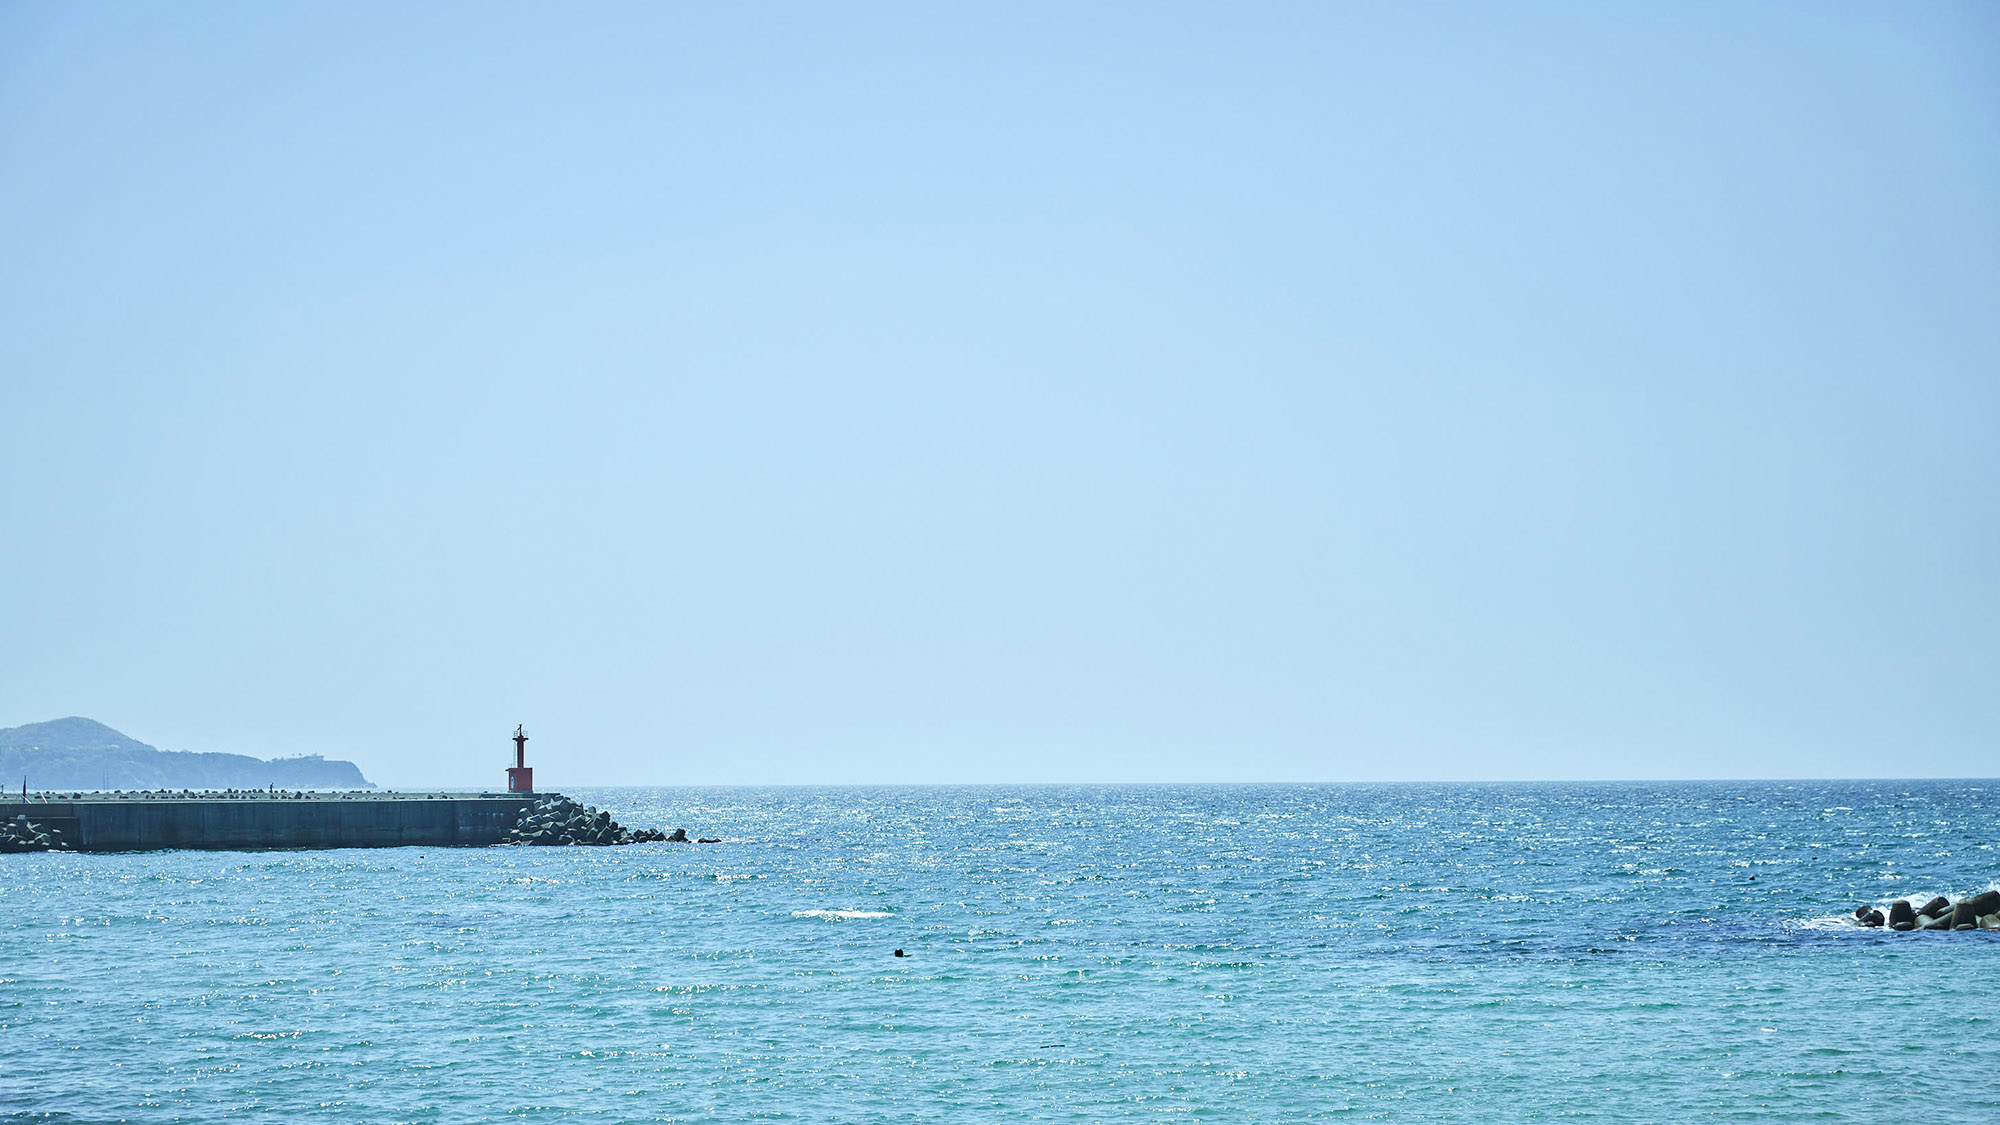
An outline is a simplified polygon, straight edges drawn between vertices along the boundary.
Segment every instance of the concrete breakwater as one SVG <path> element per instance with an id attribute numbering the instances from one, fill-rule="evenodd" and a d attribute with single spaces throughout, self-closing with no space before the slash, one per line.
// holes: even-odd
<path id="1" fill-rule="evenodd" d="M 1906 898 L 1889 903 L 1887 912 L 1871 904 L 1862 904 L 1854 913 L 1855 922 L 1865 927 L 1905 931 L 1936 929 L 1958 931 L 1979 929 L 2000 930 L 2000 890 L 1990 890 L 1955 902 L 1938 895 L 1919 907 Z"/>
<path id="2" fill-rule="evenodd" d="M 0 852 L 57 850 L 93 852 L 174 849 L 234 850 L 416 846 L 486 846 L 504 843 L 601 844 L 687 841 L 686 831 L 628 830 L 604 814 L 558 794 L 329 792 L 237 790 L 37 794 L 26 800 L 0 800 Z"/>

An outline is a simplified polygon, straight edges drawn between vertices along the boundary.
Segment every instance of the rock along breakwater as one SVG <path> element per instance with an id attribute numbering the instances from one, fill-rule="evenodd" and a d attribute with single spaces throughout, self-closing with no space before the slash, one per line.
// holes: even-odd
<path id="1" fill-rule="evenodd" d="M 501 843 L 523 845 L 595 845 L 602 846 L 658 842 L 691 843 L 684 828 L 677 828 L 670 834 L 657 829 L 629 830 L 616 823 L 608 813 L 559 794 L 549 794 L 536 798 L 527 813 L 503 836 Z"/>
<path id="2" fill-rule="evenodd" d="M 605 813 L 559 794 L 431 793 L 234 790 L 36 793 L 24 799 L 0 800 L 0 852 L 41 851 L 111 852 L 174 849 L 235 850 L 417 846 L 488 846 L 506 843 L 529 844 L 607 845 L 689 841 L 686 830 L 626 829 Z"/>
<path id="3" fill-rule="evenodd" d="M 1989 890 L 1954 902 L 1943 896 L 1934 897 L 1919 908 L 1906 898 L 1889 903 L 1887 913 L 1872 904 L 1862 904 L 1854 913 L 1855 922 L 1864 927 L 1906 931 L 1938 929 L 1951 931 L 2000 930 L 2000 890 Z"/>

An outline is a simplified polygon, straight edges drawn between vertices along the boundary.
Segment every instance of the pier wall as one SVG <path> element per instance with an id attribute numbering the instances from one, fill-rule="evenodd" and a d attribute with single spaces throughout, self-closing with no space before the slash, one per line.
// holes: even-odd
<path id="1" fill-rule="evenodd" d="M 55 829 L 77 851 L 126 851 L 167 849 L 246 850 L 250 849 L 492 845 L 499 843 L 533 803 L 532 795 L 446 795 L 441 797 L 326 795 L 295 797 L 208 797 L 197 795 L 122 799 L 89 797 L 66 801 L 0 800 L 0 820 L 25 814 L 33 823 Z"/>

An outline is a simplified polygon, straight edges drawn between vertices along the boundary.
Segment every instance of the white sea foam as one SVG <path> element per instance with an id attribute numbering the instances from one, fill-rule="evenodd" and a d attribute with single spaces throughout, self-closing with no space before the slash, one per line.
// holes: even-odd
<path id="1" fill-rule="evenodd" d="M 893 913 L 882 911 L 868 911 L 847 909 L 841 910 L 821 910 L 793 911 L 793 917 L 810 917 L 840 920 L 874 918 L 891 917 Z"/>

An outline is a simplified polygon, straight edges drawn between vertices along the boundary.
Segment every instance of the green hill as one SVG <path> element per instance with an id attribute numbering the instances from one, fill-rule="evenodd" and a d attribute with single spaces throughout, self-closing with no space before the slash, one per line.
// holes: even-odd
<path id="1" fill-rule="evenodd" d="M 311 756 L 265 760 L 243 755 L 159 750 L 88 718 L 72 717 L 0 730 L 0 788 L 19 788 L 24 777 L 31 790 L 233 788 L 373 788 L 354 763 Z"/>

